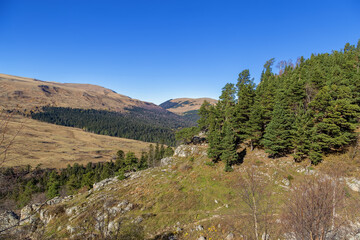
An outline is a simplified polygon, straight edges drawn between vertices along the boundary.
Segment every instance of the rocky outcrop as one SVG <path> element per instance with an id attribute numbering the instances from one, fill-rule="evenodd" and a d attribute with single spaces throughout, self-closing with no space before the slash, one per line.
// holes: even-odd
<path id="1" fill-rule="evenodd" d="M 116 182 L 119 181 L 117 177 L 113 177 L 115 178 L 108 178 L 101 181 L 93 184 L 93 191 L 98 191 L 104 188 L 105 186 Z"/>
<path id="2" fill-rule="evenodd" d="M 180 145 L 175 149 L 174 156 L 177 157 L 183 157 L 183 158 L 195 155 L 198 155 L 206 157 L 207 155 L 206 149 L 196 145 Z"/>
<path id="3" fill-rule="evenodd" d="M 170 165 L 173 161 L 175 159 L 172 157 L 167 157 L 160 160 L 160 165 L 161 167 Z"/>
<path id="4" fill-rule="evenodd" d="M 348 187 L 352 190 L 356 192 L 360 192 L 360 180 L 359 180 L 355 178 L 345 178 L 346 183 Z"/>
<path id="5" fill-rule="evenodd" d="M 6 229 L 10 228 L 19 224 L 19 221 L 20 219 L 18 215 L 11 211 L 6 211 L 1 214 L 0 215 L 0 231 L 2 231 Z"/>

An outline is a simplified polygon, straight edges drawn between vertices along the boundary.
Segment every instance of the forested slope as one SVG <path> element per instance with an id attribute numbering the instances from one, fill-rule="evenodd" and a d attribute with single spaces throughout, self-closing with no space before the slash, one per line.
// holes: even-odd
<path id="1" fill-rule="evenodd" d="M 175 141 L 174 132 L 176 129 L 195 125 L 195 122 L 187 120 L 182 117 L 164 110 L 154 110 L 137 107 L 130 108 L 124 113 L 114 112 L 102 110 L 66 108 L 56 107 L 45 107 L 39 112 L 31 114 L 32 118 L 38 120 L 61 125 L 80 128 L 93 133 L 133 139 L 149 142 L 155 142 L 164 143 L 168 145 L 174 145 Z"/>
<path id="2" fill-rule="evenodd" d="M 232 169 L 228 167 L 238 159 L 237 149 L 245 144 L 253 148 L 264 148 L 270 157 L 279 157 L 291 154 L 297 162 L 309 157 L 314 165 L 321 162 L 324 154 L 335 153 L 345 151 L 356 139 L 355 130 L 359 121 L 360 103 L 360 40 L 357 46 L 346 44 L 343 50 L 322 54 L 313 54 L 309 59 L 299 58 L 295 64 L 284 61 L 279 62 L 279 73 L 275 74 L 272 69 L 275 60 L 271 59 L 265 63 L 259 84 L 256 87 L 248 69 L 240 73 L 236 84 L 230 83 L 226 84 L 222 91 L 218 104 L 214 106 L 206 102 L 202 106 L 199 112 L 201 116 L 199 123 L 200 129 L 207 132 L 209 144 L 209 155 L 215 162 L 222 160 L 227 162 L 227 171 Z"/>

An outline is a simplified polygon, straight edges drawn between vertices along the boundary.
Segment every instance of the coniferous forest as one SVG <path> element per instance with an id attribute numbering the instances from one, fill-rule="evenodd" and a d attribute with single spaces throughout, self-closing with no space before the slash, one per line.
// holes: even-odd
<path id="1" fill-rule="evenodd" d="M 298 58 L 296 62 L 288 61 L 281 61 L 278 65 L 279 73 L 275 74 L 273 69 L 275 60 L 271 59 L 265 63 L 259 84 L 256 87 L 248 69 L 240 73 L 236 84 L 229 83 L 224 86 L 218 104 L 213 106 L 206 102 L 202 106 L 200 110 L 199 130 L 206 132 L 209 144 L 208 155 L 215 162 L 222 160 L 226 162 L 226 170 L 231 171 L 231 165 L 238 160 L 240 146 L 248 146 L 252 149 L 257 148 L 263 149 L 273 158 L 290 155 L 297 161 L 309 158 L 314 165 L 321 162 L 325 154 L 335 153 L 345 151 L 356 139 L 355 129 L 359 122 L 360 104 L 360 40 L 357 46 L 346 44 L 343 50 L 322 54 L 314 54 L 308 59 Z"/>
<path id="2" fill-rule="evenodd" d="M 174 146 L 176 141 L 174 131 L 177 129 L 184 127 L 192 126 L 196 124 L 196 122 L 185 118 L 164 110 L 162 111 L 155 111 L 137 107 L 129 109 L 128 108 L 126 113 L 113 112 L 102 110 L 86 109 L 79 109 L 56 107 L 44 107 L 41 112 L 34 113 L 30 116 L 34 119 L 60 125 L 80 128 L 93 133 L 118 137 L 127 138 L 149 142 L 156 142 Z"/>
<path id="3" fill-rule="evenodd" d="M 3 209 L 7 201 L 11 200 L 15 202 L 18 207 L 22 207 L 38 197 L 42 201 L 62 195 L 67 195 L 76 193 L 79 189 L 83 188 L 87 190 L 92 188 L 93 184 L 107 178 L 117 176 L 120 180 L 124 179 L 126 173 L 138 171 L 153 167 L 159 166 L 161 158 L 172 156 L 174 151 L 171 147 L 158 144 L 154 145 L 150 144 L 147 152 L 142 152 L 141 156 L 137 157 L 134 152 L 125 152 L 121 150 L 117 151 L 114 161 L 93 163 L 89 162 L 86 166 L 76 163 L 65 168 L 56 170 L 57 169 L 42 168 L 38 166 L 32 169 L 30 165 L 18 167 L 12 167 L 0 168 L 0 174 L 2 177 L 2 181 L 0 184 L 0 210 Z"/>

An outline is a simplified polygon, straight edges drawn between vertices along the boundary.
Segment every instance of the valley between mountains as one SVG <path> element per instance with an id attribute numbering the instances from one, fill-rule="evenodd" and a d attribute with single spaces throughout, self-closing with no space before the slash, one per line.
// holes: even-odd
<path id="1" fill-rule="evenodd" d="M 347 43 L 343 49 L 329 53 L 311 55 L 308 59 L 301 57 L 296 63 L 281 61 L 278 74 L 273 71 L 274 59 L 266 60 L 259 83 L 255 84 L 249 70 L 245 69 L 239 73 L 236 83 L 226 83 L 218 100 L 206 98 L 185 98 L 171 99 L 159 105 L 134 99 L 99 86 L 84 84 L 65 84 L 0 74 L 0 239 L 142 239 L 251 240 L 287 239 L 291 240 L 360 239 L 360 127 L 360 40 L 356 46 Z"/>

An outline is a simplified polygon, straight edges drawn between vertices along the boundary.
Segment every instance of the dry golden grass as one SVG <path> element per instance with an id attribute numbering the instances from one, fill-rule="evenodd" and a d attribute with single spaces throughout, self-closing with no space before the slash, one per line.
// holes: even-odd
<path id="1" fill-rule="evenodd" d="M 17 130 L 23 126 L 19 134 L 15 139 L 14 143 L 10 150 L 5 166 L 29 165 L 36 166 L 42 163 L 42 167 L 59 168 L 67 167 L 67 164 L 72 164 L 76 163 L 85 164 L 89 162 L 96 162 L 109 161 L 119 148 L 125 152 L 132 151 L 139 156 L 142 151 L 147 151 L 149 143 L 128 139 L 99 135 L 86 132 L 80 129 L 55 125 L 34 120 L 15 115 L 10 121 L 8 136 L 15 134 Z"/>
<path id="2" fill-rule="evenodd" d="M 196 110 L 200 109 L 200 108 L 202 104 L 205 100 L 214 105 L 215 104 L 217 103 L 217 100 L 209 98 L 176 98 L 178 99 L 173 99 L 169 101 L 171 102 L 180 104 L 186 102 L 188 102 L 179 107 L 171 108 L 167 109 L 167 110 L 179 115 L 184 114 L 184 113 L 189 111 Z"/>
<path id="3" fill-rule="evenodd" d="M 108 110 L 122 112 L 127 107 L 132 107 L 134 106 L 148 108 L 161 108 L 153 103 L 148 103 L 119 94 L 100 86 L 88 84 L 83 84 L 63 83 L 40 81 L 35 79 L 13 76 L 4 74 L 0 74 L 0 108 L 7 109 L 14 109 L 24 111 L 28 111 L 44 106 L 67 107 L 75 108 Z"/>

